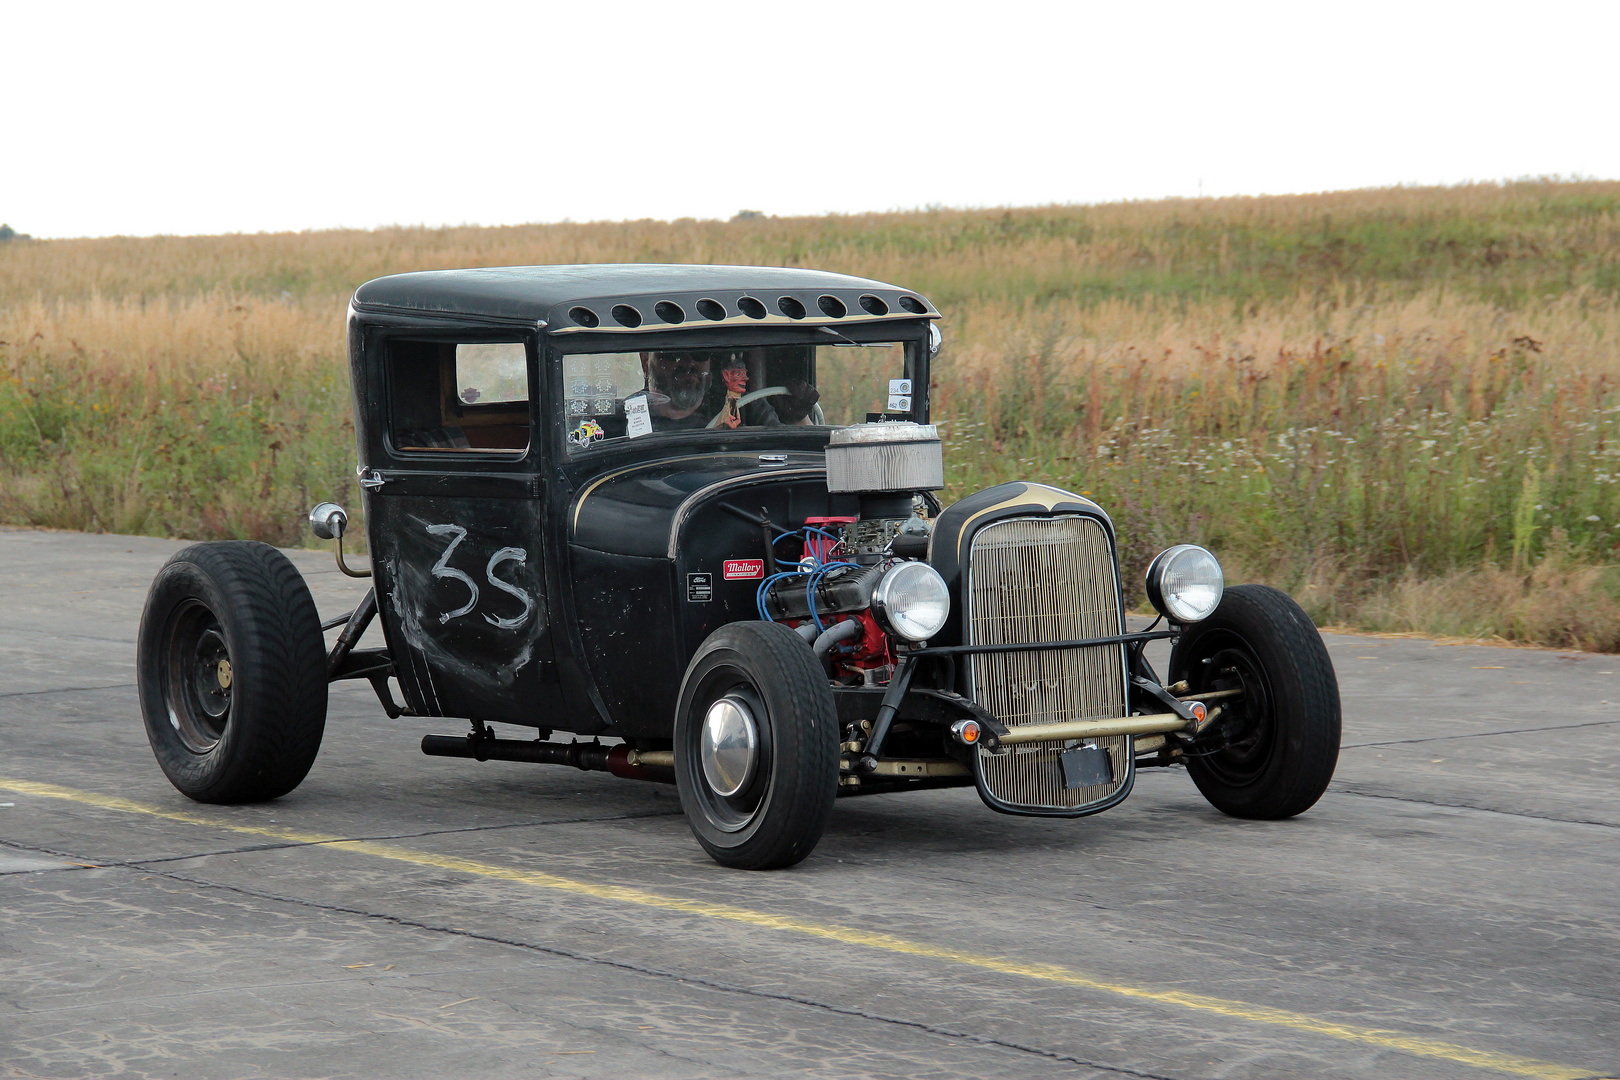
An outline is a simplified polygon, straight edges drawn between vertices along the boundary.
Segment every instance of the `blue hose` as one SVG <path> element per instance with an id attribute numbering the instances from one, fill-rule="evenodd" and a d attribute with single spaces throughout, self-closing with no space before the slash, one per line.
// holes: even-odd
<path id="1" fill-rule="evenodd" d="M 811 617 L 819 632 L 826 628 L 820 619 L 815 607 L 814 590 L 819 581 L 831 571 L 839 568 L 848 567 L 859 568 L 857 564 L 846 562 L 830 562 L 822 565 L 815 570 L 811 572 L 806 587 L 806 597 Z"/>
<path id="2" fill-rule="evenodd" d="M 814 566 L 810 571 L 797 570 L 778 573 L 762 580 L 756 591 L 756 609 L 762 621 L 775 621 L 766 608 L 765 601 L 769 587 L 777 581 L 807 573 L 806 594 L 811 617 L 818 631 L 826 629 L 815 609 L 814 586 L 829 571 L 836 568 L 856 566 L 857 564 L 841 561 L 817 562 L 810 542 L 811 534 L 819 535 L 829 543 L 828 554 L 843 540 L 819 527 L 806 526 L 800 529 L 782 533 L 771 541 L 772 548 L 783 539 L 796 536 L 802 539 L 805 553 Z"/>
<path id="3" fill-rule="evenodd" d="M 773 617 L 766 611 L 765 600 L 769 587 L 775 582 L 786 578 L 798 576 L 802 571 L 792 571 L 775 574 L 764 579 L 756 590 L 756 608 L 762 621 L 774 621 Z"/>

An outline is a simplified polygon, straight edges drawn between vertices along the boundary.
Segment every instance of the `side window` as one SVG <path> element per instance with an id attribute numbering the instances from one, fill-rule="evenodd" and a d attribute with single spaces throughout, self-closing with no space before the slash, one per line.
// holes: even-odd
<path id="1" fill-rule="evenodd" d="M 507 403 L 528 403 L 527 365 L 524 346 L 520 343 L 463 343 L 455 345 L 455 356 L 457 399 L 465 405 Z"/>
<path id="2" fill-rule="evenodd" d="M 389 343 L 390 431 L 394 449 L 404 453 L 466 452 L 522 455 L 530 444 L 529 380 L 525 346 L 522 342 L 462 343 L 396 340 Z"/>

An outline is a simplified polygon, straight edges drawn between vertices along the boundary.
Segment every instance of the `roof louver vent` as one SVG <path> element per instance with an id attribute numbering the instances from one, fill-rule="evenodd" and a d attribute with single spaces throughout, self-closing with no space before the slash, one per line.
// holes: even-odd
<path id="1" fill-rule="evenodd" d="M 720 303 L 712 299 L 705 298 L 697 301 L 696 308 L 700 315 L 709 320 L 719 321 L 725 318 L 725 309 Z"/>
<path id="2" fill-rule="evenodd" d="M 836 297 L 829 295 L 821 295 L 817 302 L 818 306 L 823 313 L 832 318 L 842 318 L 846 313 L 847 309 L 844 303 Z"/>
<path id="3" fill-rule="evenodd" d="M 922 301 L 915 297 L 907 295 L 902 295 L 898 301 L 899 305 L 907 311 L 916 314 L 924 314 L 928 310 Z"/>
<path id="4" fill-rule="evenodd" d="M 685 314 L 682 308 L 677 304 L 666 300 L 658 302 L 655 306 L 655 313 L 661 321 L 671 324 L 679 324 L 684 322 Z"/>
<path id="5" fill-rule="evenodd" d="M 745 296 L 737 301 L 738 309 L 746 316 L 753 319 L 764 319 L 767 313 L 764 304 L 756 298 Z"/>
<path id="6" fill-rule="evenodd" d="M 642 316 L 634 307 L 624 304 L 618 304 L 613 307 L 611 312 L 614 319 L 624 326 L 633 328 L 639 326 L 642 321 Z"/>
<path id="7" fill-rule="evenodd" d="M 858 299 L 862 308 L 871 315 L 878 316 L 886 315 L 889 310 L 887 303 L 876 295 L 865 294 Z"/>
<path id="8" fill-rule="evenodd" d="M 569 317 L 578 325 L 590 328 L 596 328 L 600 323 L 600 319 L 595 312 L 588 308 L 581 306 L 576 306 L 569 311 Z"/>
<path id="9" fill-rule="evenodd" d="M 799 300 L 790 296 L 783 296 L 778 298 L 778 308 L 785 315 L 793 319 L 803 319 L 806 313 L 804 306 Z"/>

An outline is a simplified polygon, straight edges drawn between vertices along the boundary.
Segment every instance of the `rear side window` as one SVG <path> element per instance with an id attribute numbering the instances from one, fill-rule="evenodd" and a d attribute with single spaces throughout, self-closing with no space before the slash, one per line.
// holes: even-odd
<path id="1" fill-rule="evenodd" d="M 531 443 L 527 349 L 523 342 L 464 343 L 395 339 L 389 342 L 390 437 L 395 450 L 405 454 L 451 452 L 522 455 Z"/>
<path id="2" fill-rule="evenodd" d="M 528 402 L 526 351 L 522 343 L 461 343 L 455 345 L 455 358 L 457 399 L 466 405 Z"/>

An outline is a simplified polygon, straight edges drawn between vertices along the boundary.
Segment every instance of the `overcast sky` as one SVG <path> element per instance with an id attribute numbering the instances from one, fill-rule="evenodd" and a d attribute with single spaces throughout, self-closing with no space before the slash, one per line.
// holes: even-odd
<path id="1" fill-rule="evenodd" d="M 151 3 L 8 4 L 0 24 L 0 220 L 40 237 L 696 217 L 725 218 L 744 208 L 790 214 L 1288 192 L 1552 175 L 1620 178 L 1615 42 L 1620 39 L 1620 2 L 1250 2 L 908 3 L 368 3 Z"/>

